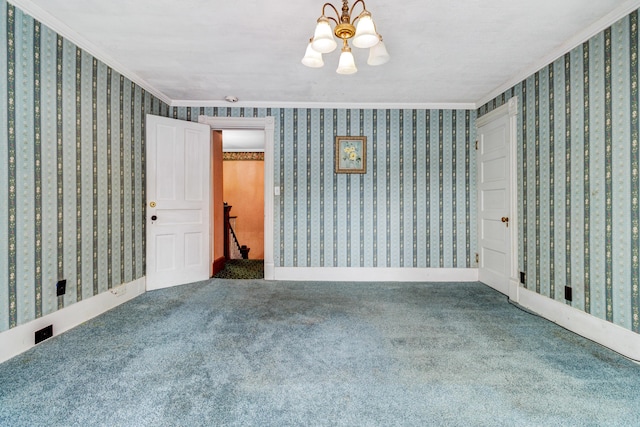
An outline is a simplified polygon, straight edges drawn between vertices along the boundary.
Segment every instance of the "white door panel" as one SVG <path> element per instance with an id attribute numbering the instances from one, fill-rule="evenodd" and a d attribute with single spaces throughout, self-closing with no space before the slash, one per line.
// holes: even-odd
<path id="1" fill-rule="evenodd" d="M 494 274 L 499 275 L 503 275 L 506 267 L 507 258 L 503 252 L 499 250 L 495 250 L 485 247 L 483 249 L 483 256 L 485 259 L 484 268 L 490 270 Z"/>
<path id="2" fill-rule="evenodd" d="M 510 184 L 511 179 L 509 158 L 509 118 L 506 114 L 478 127 L 478 165 L 479 177 L 478 181 L 479 211 L 479 280 L 508 296 L 509 290 L 510 262 L 510 239 L 508 219 L 511 215 Z"/>
<path id="3" fill-rule="evenodd" d="M 205 125 L 148 115 L 147 120 L 147 290 L 155 289 L 209 279 L 211 260 L 209 247 L 210 215 L 210 128 Z"/>
<path id="4" fill-rule="evenodd" d="M 484 218 L 481 221 L 481 239 L 485 241 L 488 245 L 494 242 L 498 244 L 506 244 L 508 237 L 506 227 L 500 220 L 496 220 Z"/>
<path id="5" fill-rule="evenodd" d="M 486 160 L 482 165 L 482 171 L 481 182 L 487 184 L 493 182 L 503 181 L 506 177 L 505 178 L 506 169 L 506 159 L 503 157 L 491 160 Z"/>
<path id="6" fill-rule="evenodd" d="M 209 177 L 210 153 L 210 148 L 209 139 L 207 139 L 207 149 L 204 149 L 201 144 L 201 133 L 190 129 L 185 129 L 185 136 L 184 163 L 184 200 L 191 202 L 201 202 L 209 200 L 209 191 L 208 179 L 202 180 L 203 175 Z M 211 132 L 207 130 L 207 135 Z M 205 192 L 205 185 L 207 191 Z"/>
<path id="7" fill-rule="evenodd" d="M 483 210 L 487 211 L 504 212 L 508 209 L 508 203 L 506 190 L 504 188 L 494 189 L 489 186 L 485 186 L 485 190 L 481 190 L 481 202 Z"/>
<path id="8" fill-rule="evenodd" d="M 508 128 L 502 126 L 493 128 L 489 127 L 485 130 L 484 135 L 484 144 L 480 148 L 481 155 L 485 156 L 489 155 L 493 153 L 497 154 L 498 156 L 502 156 L 506 147 L 506 143 L 508 134 Z"/>

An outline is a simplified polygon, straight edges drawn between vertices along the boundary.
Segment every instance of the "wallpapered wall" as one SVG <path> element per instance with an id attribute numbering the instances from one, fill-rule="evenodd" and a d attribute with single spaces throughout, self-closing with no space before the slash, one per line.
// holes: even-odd
<path id="1" fill-rule="evenodd" d="M 520 100 L 519 129 L 518 133 L 520 234 L 520 267 L 527 275 L 526 287 L 545 296 L 564 302 L 564 285 L 573 287 L 573 307 L 640 333 L 639 313 L 640 303 L 638 286 L 640 277 L 638 258 L 640 245 L 638 196 L 640 188 L 638 138 L 640 131 L 638 121 L 638 15 L 636 11 L 480 108 L 478 114 L 484 115 L 516 94 Z"/>
<path id="2" fill-rule="evenodd" d="M 144 117 L 146 113 L 167 114 L 168 107 L 116 72 L 5 1 L 0 0 L 0 21 L 4 29 L 0 34 L 0 102 L 4 107 L 0 116 L 0 275 L 0 332 L 143 276 L 145 263 L 144 234 Z M 55 283 L 62 278 L 67 280 L 66 296 L 55 297 Z"/>
<path id="3" fill-rule="evenodd" d="M 0 165 L 0 248 L 0 332 L 144 275 L 144 114 L 149 113 L 195 121 L 198 115 L 276 117 L 275 183 L 283 189 L 275 204 L 275 265 L 289 266 L 473 267 L 476 248 L 475 152 L 472 148 L 476 111 L 318 109 L 171 108 L 118 73 L 20 11 L 0 0 L 0 57 L 0 102 L 7 110 L 0 117 Z M 640 333 L 638 194 L 640 190 L 638 139 L 638 15 L 637 11 L 478 109 L 481 116 L 516 95 L 520 98 L 518 141 L 519 171 L 520 269 L 527 274 L 526 288 L 562 302 L 565 284 L 574 287 L 574 307 Z M 335 135 L 367 135 L 367 175 L 333 174 L 334 139 Z M 55 281 L 67 278 L 67 295 L 55 297 Z"/>
<path id="4" fill-rule="evenodd" d="M 275 183 L 283 189 L 275 204 L 275 266 L 472 267 L 475 261 L 475 153 L 473 149 L 475 111 L 199 108 L 171 108 L 90 55 L 14 7 L 0 0 L 0 19 L 7 28 L 0 35 L 0 55 L 8 60 L 0 62 L 0 102 L 8 108 L 0 118 L 3 142 L 0 146 L 0 161 L 8 170 L 0 178 L 0 233 L 0 332 L 143 276 L 145 266 L 144 175 L 144 117 L 147 112 L 196 122 L 198 115 L 264 117 L 276 117 Z M 334 140 L 336 135 L 367 135 L 367 175 L 334 175 Z M 67 279 L 67 294 L 55 297 L 55 282 Z"/>
<path id="5" fill-rule="evenodd" d="M 475 266 L 476 238 L 476 160 L 472 142 L 475 138 L 475 111 L 457 110 L 283 109 L 275 109 L 172 107 L 170 113 L 173 118 L 196 121 L 199 115 L 218 116 L 275 117 L 274 182 L 281 187 L 281 194 L 275 201 L 274 265 L 286 267 L 454 267 L 464 268 Z M 367 137 L 367 174 L 334 174 L 334 143 L 336 135 L 363 135 Z"/>

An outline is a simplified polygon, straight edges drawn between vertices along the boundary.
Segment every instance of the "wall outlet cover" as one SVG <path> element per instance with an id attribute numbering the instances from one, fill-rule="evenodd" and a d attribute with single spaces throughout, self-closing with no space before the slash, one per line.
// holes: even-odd
<path id="1" fill-rule="evenodd" d="M 565 286 L 565 300 L 570 301 L 572 301 L 572 288 L 569 286 Z"/>
<path id="2" fill-rule="evenodd" d="M 37 344 L 53 336 L 53 330 L 52 325 L 50 325 L 46 327 L 39 330 L 35 332 L 35 344 Z"/>
<path id="3" fill-rule="evenodd" d="M 57 282 L 56 287 L 56 295 L 59 296 L 64 295 L 66 292 L 66 280 L 61 280 Z"/>

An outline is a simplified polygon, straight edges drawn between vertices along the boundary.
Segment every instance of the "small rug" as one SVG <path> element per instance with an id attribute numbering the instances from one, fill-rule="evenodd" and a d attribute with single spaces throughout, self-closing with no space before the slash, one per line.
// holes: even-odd
<path id="1" fill-rule="evenodd" d="M 215 278 L 230 279 L 264 279 L 264 260 L 240 259 L 234 259 L 226 262 L 224 269 L 219 272 L 214 276 Z"/>

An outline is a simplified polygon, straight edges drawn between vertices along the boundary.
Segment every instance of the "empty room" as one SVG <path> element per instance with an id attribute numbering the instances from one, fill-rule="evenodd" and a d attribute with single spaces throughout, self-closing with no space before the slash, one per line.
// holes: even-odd
<path id="1" fill-rule="evenodd" d="M 639 0 L 561 1 L 490 0 L 384 2 L 380 1 L 160 2 L 156 1 L 0 0 L 0 305 L 0 426 L 338 425 L 343 426 L 637 425 L 640 421 L 640 187 Z"/>

